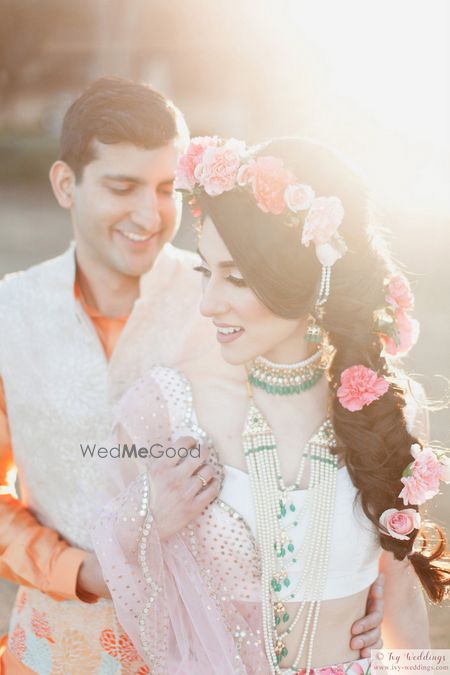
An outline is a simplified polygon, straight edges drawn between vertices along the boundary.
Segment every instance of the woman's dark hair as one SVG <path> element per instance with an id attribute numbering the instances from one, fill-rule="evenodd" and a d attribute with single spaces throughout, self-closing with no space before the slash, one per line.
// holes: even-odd
<path id="1" fill-rule="evenodd" d="M 70 106 L 64 118 L 60 142 L 60 159 L 66 162 L 74 171 L 77 181 L 81 180 L 84 167 L 95 158 L 94 139 L 106 144 L 127 143 L 147 149 L 152 149 L 163 146 L 173 139 L 187 135 L 187 129 L 180 111 L 160 93 L 148 86 L 117 77 L 101 77 L 91 83 L 87 88 Z"/>
<path id="2" fill-rule="evenodd" d="M 373 228 L 369 195 L 362 179 L 345 159 L 330 148 L 308 139 L 279 138 L 260 146 L 255 155 L 272 155 L 282 159 L 286 167 L 293 172 L 299 182 L 309 184 L 318 196 L 339 196 L 346 211 L 340 230 L 349 250 L 332 268 L 331 289 L 321 324 L 328 334 L 335 353 L 330 368 L 330 389 L 332 396 L 332 419 L 338 442 L 338 452 L 342 453 L 351 478 L 359 493 L 365 514 L 378 528 L 378 518 L 387 509 L 404 507 L 398 496 L 403 486 L 400 480 L 407 465 L 412 461 L 411 444 L 421 441 L 408 430 L 405 415 L 405 377 L 390 365 L 382 354 L 382 343 L 375 327 L 373 313 L 386 305 L 384 281 L 395 270 L 385 247 Z M 288 228 L 279 217 L 261 212 L 252 194 L 232 191 L 213 198 L 203 193 L 196 199 L 204 217 L 209 215 L 246 281 L 261 301 L 275 314 L 285 318 L 299 318 L 313 311 L 321 275 L 321 267 L 314 253 L 314 247 L 301 246 L 298 228 Z M 436 602 L 441 601 L 450 582 L 450 573 L 443 560 L 447 555 L 445 537 L 439 526 L 428 523 L 437 533 L 438 543 L 435 549 L 430 549 L 425 529 L 421 530 L 423 545 L 420 551 L 412 552 L 413 543 L 418 534 L 417 529 L 408 540 L 395 539 L 380 532 L 380 545 L 400 560 L 409 557 L 430 599 Z M 350 412 L 341 405 L 336 395 L 342 371 L 356 364 L 363 364 L 390 380 L 389 391 L 377 401 L 357 412 Z"/>

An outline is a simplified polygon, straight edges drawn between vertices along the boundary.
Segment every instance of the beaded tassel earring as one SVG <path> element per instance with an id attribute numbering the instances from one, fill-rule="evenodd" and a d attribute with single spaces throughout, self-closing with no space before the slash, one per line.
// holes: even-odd
<path id="1" fill-rule="evenodd" d="M 317 321 L 322 319 L 324 314 L 324 306 L 328 298 L 330 290 L 331 267 L 322 266 L 322 270 L 320 288 L 318 298 L 315 307 L 315 314 L 310 316 L 308 320 L 308 325 L 306 333 L 304 337 L 305 341 L 319 344 L 323 341 L 324 335 L 322 330 Z"/>
<path id="2" fill-rule="evenodd" d="M 322 342 L 323 336 L 322 331 L 319 325 L 317 324 L 316 319 L 312 314 L 308 319 L 308 325 L 305 336 L 304 335 L 304 340 L 308 342 L 319 344 Z"/>

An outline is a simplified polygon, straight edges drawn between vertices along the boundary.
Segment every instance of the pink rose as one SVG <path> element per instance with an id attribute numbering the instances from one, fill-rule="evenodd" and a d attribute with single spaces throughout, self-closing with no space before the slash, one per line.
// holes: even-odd
<path id="1" fill-rule="evenodd" d="M 236 184 L 236 180 L 238 172 L 245 149 L 244 143 L 235 139 L 231 139 L 221 146 L 208 146 L 205 150 L 200 161 L 194 169 L 194 174 L 195 178 L 202 186 L 207 194 L 211 196 L 217 196 L 234 188 Z"/>
<path id="2" fill-rule="evenodd" d="M 344 212 L 343 206 L 339 198 L 335 197 L 319 197 L 314 199 L 305 220 L 302 235 L 302 244 L 307 247 L 312 240 L 316 245 L 328 243 L 335 233 L 343 220 Z"/>
<path id="3" fill-rule="evenodd" d="M 302 184 L 291 184 L 285 189 L 284 196 L 285 202 L 288 208 L 295 213 L 304 210 L 309 209 L 315 196 L 313 189 L 310 186 Z"/>
<path id="4" fill-rule="evenodd" d="M 357 411 L 370 404 L 386 393 L 389 387 L 389 383 L 383 377 L 378 377 L 376 372 L 362 365 L 355 365 L 344 370 L 341 374 L 341 385 L 337 391 L 337 395 L 340 402 L 343 407 L 351 411 Z"/>
<path id="5" fill-rule="evenodd" d="M 417 342 L 420 330 L 419 322 L 411 317 L 402 310 L 397 310 L 395 314 L 395 325 L 397 332 L 397 343 L 394 338 L 388 335 L 381 335 L 381 336 L 386 352 L 392 355 L 405 355 Z"/>
<path id="6" fill-rule="evenodd" d="M 378 520 L 383 529 L 388 531 L 389 535 L 397 539 L 408 540 L 411 533 L 415 529 L 419 529 L 421 521 L 419 513 L 413 509 L 406 509 L 398 510 L 393 508 L 384 511 Z"/>
<path id="7" fill-rule="evenodd" d="M 284 211 L 286 207 L 284 195 L 287 186 L 295 181 L 295 177 L 285 168 L 282 160 L 271 156 L 258 157 L 250 166 L 247 173 L 241 176 L 241 180 L 245 177 L 247 183 L 251 184 L 258 206 L 263 212 L 276 214 L 280 214 Z"/>
<path id="8" fill-rule="evenodd" d="M 414 299 L 408 280 L 401 274 L 399 273 L 392 276 L 389 281 L 387 290 L 386 301 L 394 307 L 394 309 L 402 310 L 406 311 L 412 309 L 414 304 Z"/>
<path id="9" fill-rule="evenodd" d="M 218 141 L 218 137 L 197 137 L 192 139 L 185 153 L 181 155 L 178 161 L 175 180 L 175 189 L 191 191 L 194 188 L 196 181 L 194 173 L 196 168 L 199 163 L 206 148 L 210 146 L 217 146 Z"/>

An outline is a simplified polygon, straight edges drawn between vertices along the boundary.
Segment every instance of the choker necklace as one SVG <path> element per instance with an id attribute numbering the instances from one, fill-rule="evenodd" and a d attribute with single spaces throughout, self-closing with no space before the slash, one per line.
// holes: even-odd
<path id="1" fill-rule="evenodd" d="M 299 362 L 291 364 L 281 364 L 272 362 L 262 356 L 256 357 L 249 368 L 248 375 L 248 380 L 250 384 L 272 394 L 285 395 L 296 394 L 311 388 L 320 380 L 328 364 L 328 360 L 325 356 L 325 350 L 319 348 L 311 357 Z"/>

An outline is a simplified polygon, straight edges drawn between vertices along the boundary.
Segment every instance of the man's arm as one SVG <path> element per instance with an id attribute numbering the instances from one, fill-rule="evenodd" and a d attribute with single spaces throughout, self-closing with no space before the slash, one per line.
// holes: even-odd
<path id="1" fill-rule="evenodd" d="M 37 588 L 57 600 L 70 599 L 77 599 L 87 602 L 96 602 L 97 597 L 89 593 L 77 593 L 77 579 L 79 571 L 89 552 L 68 545 L 54 530 L 44 527 L 17 498 L 14 485 L 16 472 L 13 457 L 3 384 L 0 377 L 0 576 L 21 585 Z"/>
<path id="2" fill-rule="evenodd" d="M 365 658 L 370 656 L 370 649 L 379 649 L 384 645 L 381 636 L 381 624 L 383 619 L 384 605 L 384 576 L 381 572 L 370 588 L 366 608 L 366 615 L 352 624 L 351 631 L 352 637 L 350 643 L 350 648 L 356 650 L 360 650 L 360 658 Z"/>
<path id="3" fill-rule="evenodd" d="M 429 624 L 426 604 L 420 581 L 408 557 L 401 561 L 395 560 L 391 552 L 384 551 L 381 557 L 380 568 L 385 576 L 385 610 L 382 627 L 383 640 L 386 648 L 430 648 Z"/>

